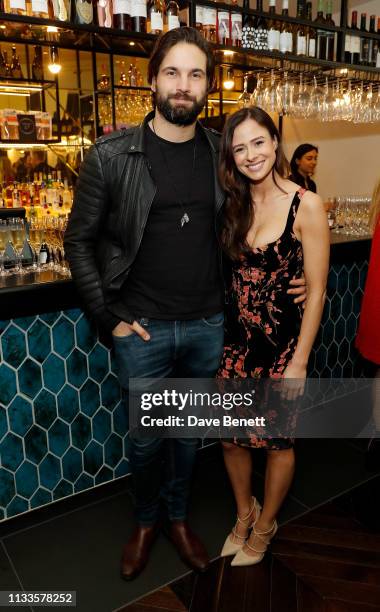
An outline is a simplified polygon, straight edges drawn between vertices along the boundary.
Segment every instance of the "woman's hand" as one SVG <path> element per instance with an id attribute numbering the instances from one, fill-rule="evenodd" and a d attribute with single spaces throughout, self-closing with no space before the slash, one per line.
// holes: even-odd
<path id="1" fill-rule="evenodd" d="M 294 400 L 303 394 L 305 386 L 305 382 L 307 373 L 306 366 L 296 364 L 290 361 L 288 365 L 285 369 L 283 375 L 283 379 L 287 381 L 283 385 L 283 389 L 281 393 L 282 398 L 289 400 Z"/>

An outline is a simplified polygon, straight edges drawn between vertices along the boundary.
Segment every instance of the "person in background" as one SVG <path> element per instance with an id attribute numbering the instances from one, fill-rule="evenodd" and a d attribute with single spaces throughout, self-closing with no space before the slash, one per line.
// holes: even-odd
<path id="1" fill-rule="evenodd" d="M 5 182 L 7 183 L 13 181 L 15 177 L 15 174 L 11 162 L 8 157 L 7 152 L 8 151 L 0 150 L 0 182 Z"/>
<path id="2" fill-rule="evenodd" d="M 356 339 L 356 346 L 364 358 L 373 364 L 373 414 L 375 429 L 375 433 L 369 444 L 367 455 L 367 466 L 371 468 L 380 466 L 380 180 L 379 180 L 373 194 L 370 212 L 370 225 L 373 235 L 368 271 L 362 304 L 358 331 Z"/>
<path id="3" fill-rule="evenodd" d="M 317 189 L 316 184 L 311 177 L 314 174 L 318 159 L 318 147 L 311 144 L 305 143 L 298 146 L 294 152 L 290 163 L 291 173 L 289 179 L 304 188 L 317 194 Z"/>
<path id="4" fill-rule="evenodd" d="M 48 164 L 47 159 L 46 153 L 42 150 L 33 150 L 32 155 L 32 159 L 33 173 L 41 173 L 45 175 L 51 174 L 53 168 Z"/>
<path id="5" fill-rule="evenodd" d="M 226 195 L 221 243 L 231 263 L 230 302 L 227 308 L 227 323 L 223 358 L 217 376 L 224 379 L 298 379 L 292 383 L 296 385 L 305 381 L 309 356 L 319 327 L 323 310 L 329 262 L 330 239 L 327 219 L 321 198 L 287 179 L 288 163 L 283 153 L 279 132 L 269 115 L 259 107 L 250 107 L 236 112 L 227 121 L 222 136 L 220 162 L 220 179 Z M 271 539 L 277 531 L 276 517 L 291 485 L 295 465 L 293 440 L 286 437 L 279 438 L 248 432 L 245 436 L 222 441 L 224 458 L 237 506 L 237 521 L 223 546 L 221 556 L 235 555 L 230 565 L 237 566 L 254 565 L 262 560 Z M 263 510 L 251 491 L 253 467 L 252 448 L 265 448 L 267 453 Z M 287 296 L 288 279 L 299 277 L 303 269 L 308 289 L 307 301 L 304 311 Z M 273 417 L 278 410 L 273 407 L 271 411 Z M 278 412 L 284 409 L 279 404 Z"/>
<path id="6" fill-rule="evenodd" d="M 28 150 L 23 157 L 19 159 L 15 165 L 15 169 L 16 175 L 15 180 L 18 182 L 28 181 L 33 179 L 33 170 L 31 153 Z"/>

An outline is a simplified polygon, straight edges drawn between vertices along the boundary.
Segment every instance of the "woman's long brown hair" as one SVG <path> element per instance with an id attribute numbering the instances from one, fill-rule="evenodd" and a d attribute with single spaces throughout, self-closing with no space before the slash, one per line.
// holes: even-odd
<path id="1" fill-rule="evenodd" d="M 231 259 L 236 259 L 249 248 L 246 239 L 249 230 L 254 220 L 254 214 L 250 190 L 251 182 L 247 177 L 240 173 L 235 164 L 232 147 L 233 136 L 236 127 L 247 119 L 252 119 L 268 131 L 272 139 L 277 141 L 276 159 L 272 171 L 273 180 L 280 190 L 284 191 L 276 184 L 275 172 L 284 179 L 289 173 L 289 164 L 283 152 L 280 135 L 272 119 L 265 111 L 258 107 L 248 107 L 240 110 L 230 116 L 223 130 L 221 145 L 219 172 L 220 183 L 226 194 L 226 199 L 224 213 L 224 219 L 221 237 L 223 249 Z"/>

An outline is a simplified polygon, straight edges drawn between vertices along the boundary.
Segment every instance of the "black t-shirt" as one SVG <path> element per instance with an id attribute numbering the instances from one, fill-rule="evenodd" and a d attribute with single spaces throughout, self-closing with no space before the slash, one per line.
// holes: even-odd
<path id="1" fill-rule="evenodd" d="M 140 247 L 123 291 L 127 307 L 135 316 L 171 320 L 188 320 L 212 315 L 223 309 L 223 294 L 219 263 L 218 245 L 215 230 L 214 175 L 210 147 L 204 135 L 198 129 L 194 139 L 181 143 L 174 143 L 160 139 L 147 124 L 145 133 L 146 151 L 153 179 L 157 187 L 156 195 L 152 204 Z M 190 221 L 181 227 L 181 220 L 186 212 Z M 196 148 L 194 165 L 194 142 Z"/>

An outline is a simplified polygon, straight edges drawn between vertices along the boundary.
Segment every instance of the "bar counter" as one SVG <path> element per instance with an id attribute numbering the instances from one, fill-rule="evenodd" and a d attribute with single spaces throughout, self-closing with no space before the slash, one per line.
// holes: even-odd
<path id="1" fill-rule="evenodd" d="M 84 313 L 72 281 L 50 270 L 41 273 L 0 278 L 0 329 L 1 351 L 0 374 L 0 521 L 128 474 L 129 470 L 125 457 L 128 432 L 112 355 L 107 339 L 100 338 L 95 327 Z M 309 376 L 349 377 L 357 374 L 361 366 L 354 347 L 354 341 L 367 269 L 371 237 L 352 237 L 332 234 L 331 262 L 324 316 L 310 361 Z"/>

